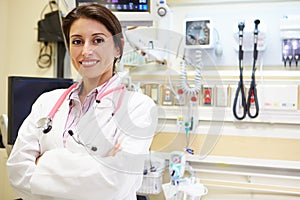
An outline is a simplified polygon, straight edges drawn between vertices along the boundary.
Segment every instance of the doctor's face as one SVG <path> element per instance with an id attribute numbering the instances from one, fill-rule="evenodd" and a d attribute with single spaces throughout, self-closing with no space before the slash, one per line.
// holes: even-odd
<path id="1" fill-rule="evenodd" d="M 103 24 L 95 20 L 86 18 L 80 18 L 73 22 L 70 28 L 69 40 L 70 44 L 70 56 L 73 64 L 76 69 L 81 75 L 85 79 L 96 79 L 101 78 L 101 83 L 107 80 L 113 75 L 113 67 L 114 59 L 120 57 L 119 52 L 114 43 L 112 35 Z"/>

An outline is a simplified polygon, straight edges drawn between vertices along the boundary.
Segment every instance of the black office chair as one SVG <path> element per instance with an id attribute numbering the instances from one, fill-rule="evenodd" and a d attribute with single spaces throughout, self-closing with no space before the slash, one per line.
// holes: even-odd
<path id="1" fill-rule="evenodd" d="M 137 200 L 150 200 L 150 198 L 146 195 L 137 195 Z M 20 198 L 16 199 L 14 200 L 24 200 Z"/>
<path id="2" fill-rule="evenodd" d="M 8 119 L 6 114 L 0 114 L 0 130 L 1 134 L 0 132 L 1 137 L 0 140 L 2 141 L 2 145 L 3 145 L 7 152 L 8 157 L 10 153 L 12 148 L 12 145 L 9 145 L 8 142 L 7 129 Z"/>
<path id="3" fill-rule="evenodd" d="M 4 143 L 3 145 L 2 134 L 0 130 L 0 148 L 5 148 Z"/>
<path id="4" fill-rule="evenodd" d="M 137 200 L 150 200 L 150 198 L 146 195 L 137 195 Z M 17 200 L 24 200 L 21 198 L 17 198 L 19 199 L 14 199 Z"/>
<path id="5" fill-rule="evenodd" d="M 140 194 L 137 195 L 137 200 L 150 200 L 149 196 Z"/>

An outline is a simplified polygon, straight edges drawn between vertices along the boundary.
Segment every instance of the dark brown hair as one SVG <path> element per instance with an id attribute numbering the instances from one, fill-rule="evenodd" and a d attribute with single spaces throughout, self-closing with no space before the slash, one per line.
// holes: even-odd
<path id="1" fill-rule="evenodd" d="M 81 18 L 93 19 L 103 24 L 112 35 L 116 47 L 120 49 L 120 57 L 119 59 L 121 59 L 123 52 L 123 45 L 122 41 L 123 37 L 122 32 L 122 28 L 120 23 L 116 16 L 108 9 L 105 7 L 99 4 L 84 4 L 75 8 L 67 14 L 67 15 L 63 20 L 63 26 L 62 24 L 64 34 L 69 48 L 69 37 L 70 29 L 73 23 L 77 20 Z M 117 59 L 113 62 L 115 63 L 118 59 Z"/>

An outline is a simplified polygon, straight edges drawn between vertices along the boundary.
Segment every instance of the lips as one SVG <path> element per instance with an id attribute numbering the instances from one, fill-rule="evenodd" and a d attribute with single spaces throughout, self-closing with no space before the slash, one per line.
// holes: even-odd
<path id="1" fill-rule="evenodd" d="M 84 67 L 91 67 L 95 65 L 100 61 L 98 60 L 82 60 L 84 61 L 79 61 L 80 64 Z"/>

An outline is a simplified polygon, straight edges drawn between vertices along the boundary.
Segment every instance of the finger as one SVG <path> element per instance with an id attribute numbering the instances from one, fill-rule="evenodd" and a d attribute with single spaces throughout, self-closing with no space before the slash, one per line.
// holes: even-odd
<path id="1" fill-rule="evenodd" d="M 120 150 L 121 152 L 121 144 L 119 143 L 117 143 L 110 151 L 107 155 L 108 156 L 115 156 L 117 152 L 118 153 Z"/>

